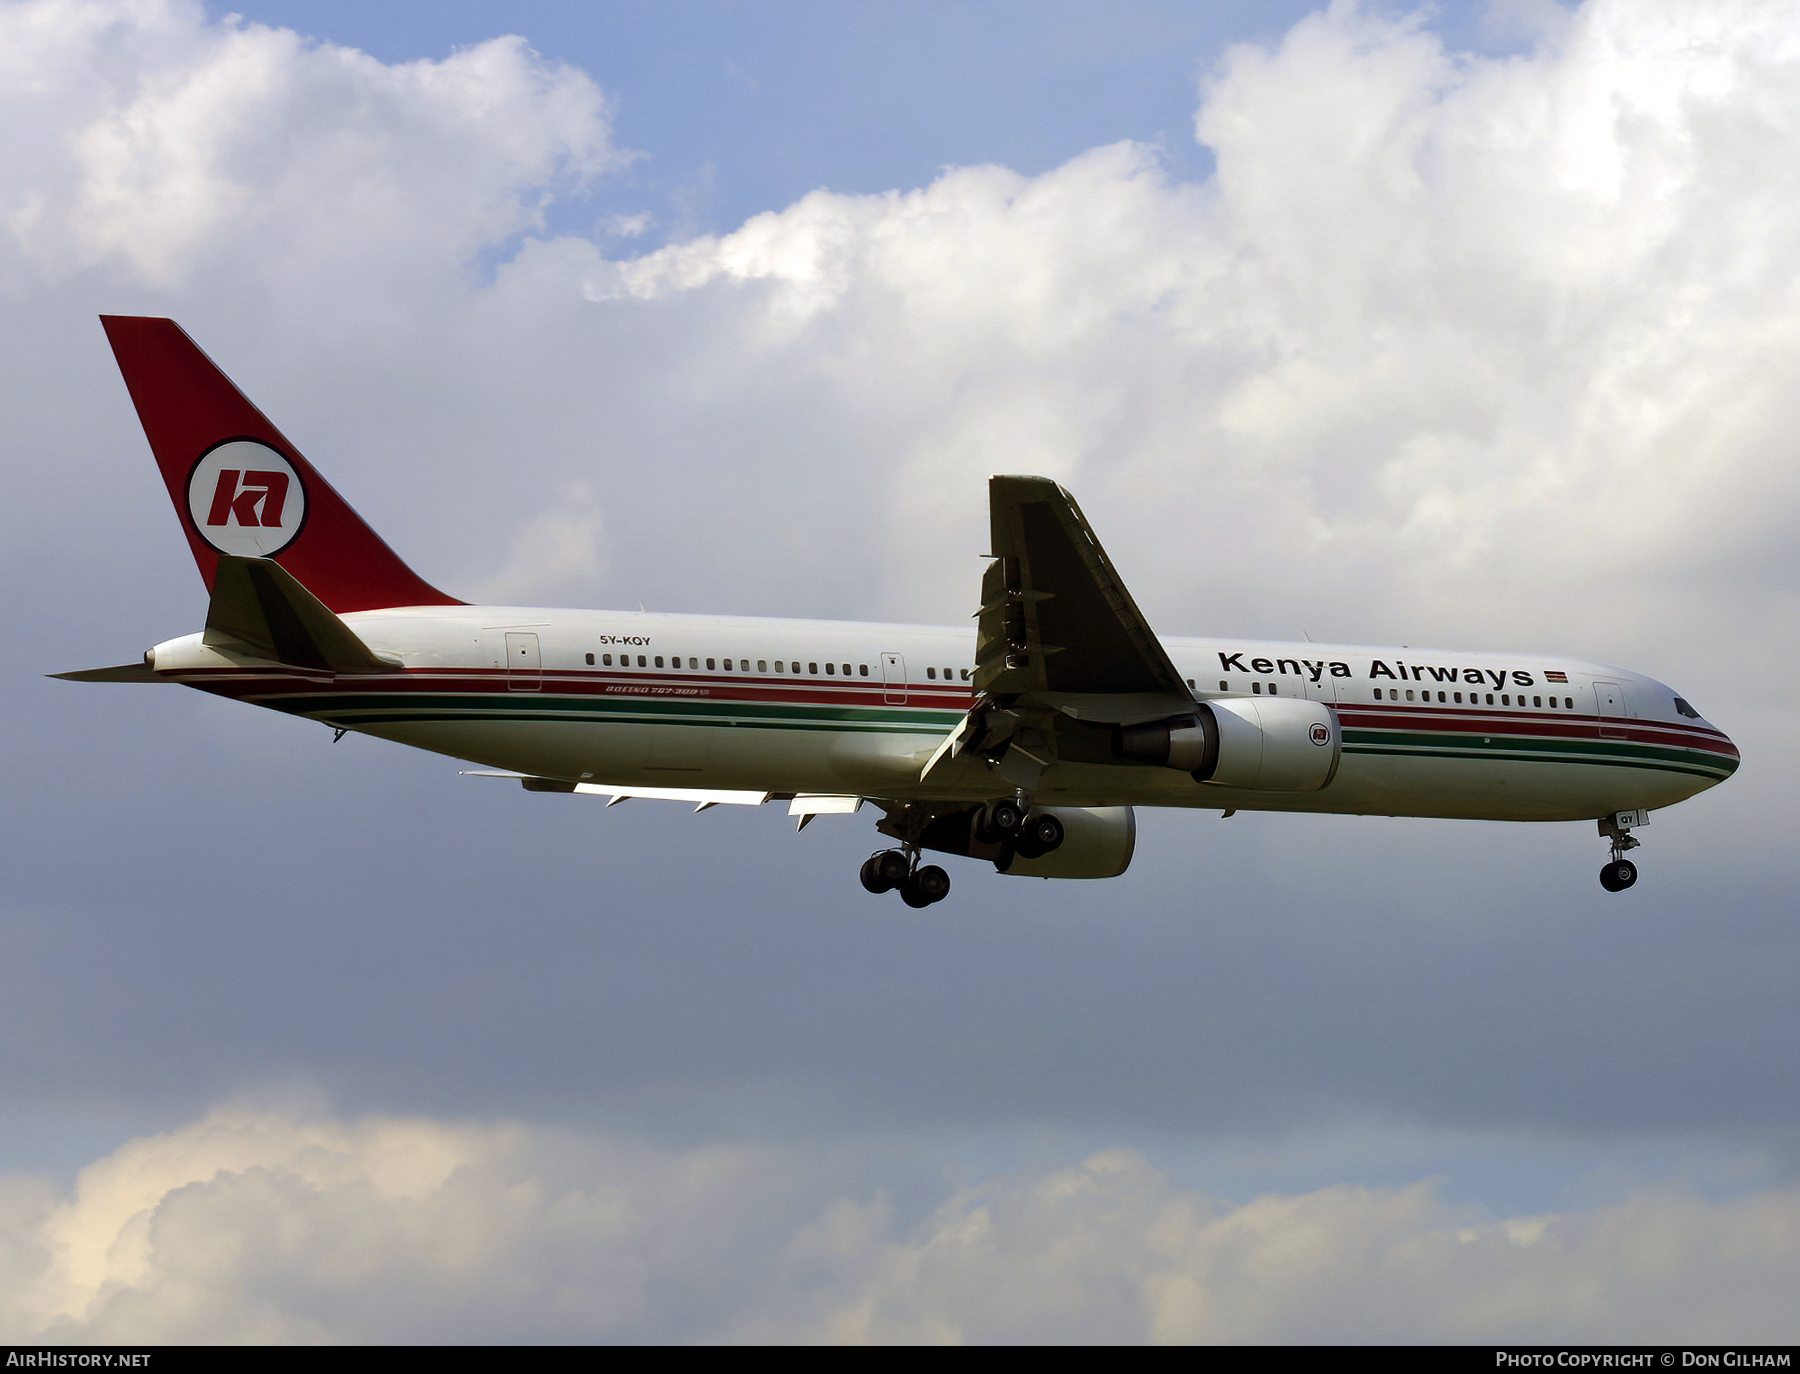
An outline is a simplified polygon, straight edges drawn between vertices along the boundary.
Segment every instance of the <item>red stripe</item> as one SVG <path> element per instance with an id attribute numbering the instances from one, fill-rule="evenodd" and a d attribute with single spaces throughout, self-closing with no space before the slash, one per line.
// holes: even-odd
<path id="1" fill-rule="evenodd" d="M 1497 709 L 1476 714 L 1437 707 L 1390 708 L 1341 705 L 1336 709 L 1346 725 L 1358 728 L 1405 730 L 1428 729 L 1444 733 L 1482 734 L 1499 732 L 1514 736 L 1550 739 L 1575 739 L 1614 738 L 1622 741 L 1690 748 L 1738 759 L 1738 750 L 1722 732 L 1699 727 L 1571 713 L 1551 717 L 1532 711 L 1523 713 Z"/>
<path id="2" fill-rule="evenodd" d="M 891 704 L 917 708 L 966 711 L 973 702 L 967 689 L 908 687 L 905 702 L 887 703 L 884 698 L 892 689 L 879 682 L 843 686 L 824 681 L 797 683 L 793 680 L 608 674 L 542 673 L 539 692 L 521 691 L 511 687 L 507 669 L 403 669 L 393 673 L 334 678 L 291 671 L 219 667 L 185 670 L 172 675 L 225 696 L 270 695 L 270 691 L 367 695 L 387 693 L 481 695 L 524 697 L 538 695 L 679 701 L 686 700 L 867 707 Z"/>

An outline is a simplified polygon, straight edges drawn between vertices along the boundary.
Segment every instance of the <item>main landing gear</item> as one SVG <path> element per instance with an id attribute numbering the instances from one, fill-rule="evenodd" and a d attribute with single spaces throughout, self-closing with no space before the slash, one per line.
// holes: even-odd
<path id="1" fill-rule="evenodd" d="M 1015 857 L 1034 861 L 1061 847 L 1066 837 L 1063 819 L 1049 812 L 1033 812 L 1028 799 L 1020 796 L 996 799 L 980 806 L 909 803 L 892 807 L 876 829 L 900 842 L 900 848 L 873 853 L 861 866 L 860 878 L 865 890 L 876 894 L 897 890 L 908 905 L 919 909 L 945 899 L 951 886 L 948 874 L 937 865 L 920 865 L 921 851 L 929 849 L 993 861 L 1002 872 L 1010 871 Z"/>
<path id="2" fill-rule="evenodd" d="M 945 870 L 937 865 L 918 866 L 919 851 L 910 848 L 906 851 L 898 850 L 878 851 L 863 863 L 860 875 L 862 884 L 870 893 L 879 894 L 898 889 L 904 902 L 911 908 L 924 908 L 944 899 L 950 891 L 950 879 Z"/>
<path id="3" fill-rule="evenodd" d="M 977 813 L 974 826 L 976 838 L 988 844 L 1010 844 L 1015 853 L 1027 859 L 1041 858 L 1059 847 L 1065 836 L 1064 826 L 1057 816 L 1047 813 L 1028 815 L 1022 802 L 1004 798 L 990 802 Z"/>
<path id="4" fill-rule="evenodd" d="M 1624 857 L 1629 851 L 1640 846 L 1641 842 L 1629 833 L 1634 826 L 1648 824 L 1649 812 L 1642 810 L 1618 812 L 1598 820 L 1599 834 L 1610 842 L 1612 860 L 1601 869 L 1599 881 L 1607 892 L 1619 892 L 1631 887 L 1638 880 L 1638 869 L 1634 863 Z"/>

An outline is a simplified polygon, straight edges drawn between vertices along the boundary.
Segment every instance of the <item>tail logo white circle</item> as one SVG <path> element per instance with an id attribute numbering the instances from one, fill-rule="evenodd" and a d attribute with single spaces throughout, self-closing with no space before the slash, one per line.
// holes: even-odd
<path id="1" fill-rule="evenodd" d="M 195 466 L 188 481 L 188 507 L 194 527 L 211 547 L 224 554 L 266 558 L 279 552 L 297 537 L 305 518 L 307 501 L 304 485 L 294 467 L 270 446 L 251 440 L 233 440 L 207 451 Z"/>

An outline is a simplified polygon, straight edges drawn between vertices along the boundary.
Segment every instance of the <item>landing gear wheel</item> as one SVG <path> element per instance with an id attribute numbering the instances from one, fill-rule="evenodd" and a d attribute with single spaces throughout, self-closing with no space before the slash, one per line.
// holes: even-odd
<path id="1" fill-rule="evenodd" d="M 920 869 L 899 885 L 902 899 L 909 907 L 923 908 L 942 900 L 948 894 L 950 883 L 948 875 L 940 866 L 928 865 Z"/>
<path id="2" fill-rule="evenodd" d="M 860 881 L 868 892 L 879 895 L 890 891 L 893 886 L 881 873 L 878 861 L 881 855 L 877 854 L 864 861 L 860 871 Z"/>
<path id="3" fill-rule="evenodd" d="M 1023 812 L 1018 803 L 1010 799 L 997 799 L 987 804 L 979 814 L 977 825 L 978 836 L 986 843 L 999 843 L 1012 836 L 1023 819 Z"/>
<path id="4" fill-rule="evenodd" d="M 901 886 L 909 878 L 910 864 L 907 855 L 897 850 L 887 850 L 879 853 L 872 858 L 876 873 L 887 886 L 882 890 L 889 890 Z"/>
<path id="5" fill-rule="evenodd" d="M 1621 859 L 1603 866 L 1600 875 L 1601 886 L 1610 892 L 1617 892 L 1629 888 L 1636 882 L 1638 874 L 1636 866 L 1630 861 Z"/>
<path id="6" fill-rule="evenodd" d="M 1064 826 L 1056 816 L 1048 814 L 1040 814 L 1030 818 L 1026 823 L 1021 834 L 1021 839 L 1030 843 L 1038 856 L 1050 853 L 1060 846 L 1065 836 Z"/>
<path id="7" fill-rule="evenodd" d="M 948 895 L 950 888 L 950 879 L 944 868 L 934 865 L 927 865 L 917 870 L 913 877 L 913 884 L 927 899 L 928 903 L 934 903 L 942 900 Z"/>

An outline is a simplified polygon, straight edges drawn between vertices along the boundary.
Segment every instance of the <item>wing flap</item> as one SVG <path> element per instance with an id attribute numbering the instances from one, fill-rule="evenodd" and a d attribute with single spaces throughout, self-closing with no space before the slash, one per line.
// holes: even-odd
<path id="1" fill-rule="evenodd" d="M 674 788 L 571 781 L 495 769 L 462 769 L 460 775 L 518 780 L 527 791 L 556 792 L 608 797 L 608 806 L 632 799 L 672 800 L 693 803 L 698 811 L 718 805 L 762 805 L 776 796 L 771 792 L 747 790 Z"/>

